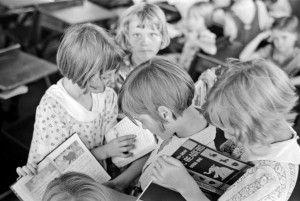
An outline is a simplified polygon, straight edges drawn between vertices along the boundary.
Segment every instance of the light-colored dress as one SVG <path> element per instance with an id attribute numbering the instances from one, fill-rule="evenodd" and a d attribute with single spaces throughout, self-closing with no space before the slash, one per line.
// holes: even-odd
<path id="1" fill-rule="evenodd" d="M 298 136 L 294 131 L 294 137 L 289 140 L 272 144 L 269 153 L 263 156 L 249 156 L 248 159 L 256 165 L 248 170 L 240 179 L 227 189 L 227 190 L 219 199 L 219 201 L 235 200 L 238 201 L 287 201 L 289 198 L 295 186 L 297 180 L 300 161 L 300 148 L 297 142 Z"/>
<path id="2" fill-rule="evenodd" d="M 37 163 L 41 161 L 44 157 L 74 133 L 76 132 L 87 147 L 90 150 L 104 144 L 104 135 L 112 126 L 116 124 L 116 118 L 118 113 L 117 102 L 117 96 L 113 89 L 107 87 L 103 93 L 96 94 L 92 93 L 92 100 L 93 104 L 91 112 L 86 109 L 67 93 L 62 84 L 62 80 L 60 80 L 55 84 L 50 87 L 42 98 L 36 110 L 36 117 L 34 127 L 34 131 L 29 154 L 28 163 L 36 162 Z"/>
<path id="3" fill-rule="evenodd" d="M 214 141 L 216 134 L 216 129 L 213 125 L 208 125 L 208 127 L 207 127 L 198 133 L 195 134 L 189 137 L 183 138 L 179 138 L 176 136 L 174 136 L 168 140 L 162 141 L 161 139 L 156 148 L 151 154 L 145 165 L 144 165 L 142 174 L 139 181 L 140 185 L 143 190 L 151 180 L 151 175 L 154 163 L 160 156 L 165 155 L 171 156 L 186 140 L 191 139 L 195 140 L 214 149 L 215 149 L 215 145 Z"/>

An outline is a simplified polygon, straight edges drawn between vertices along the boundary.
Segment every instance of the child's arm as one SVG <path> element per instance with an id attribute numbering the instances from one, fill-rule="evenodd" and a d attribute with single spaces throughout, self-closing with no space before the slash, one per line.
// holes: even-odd
<path id="1" fill-rule="evenodd" d="M 245 61 L 260 57 L 260 55 L 256 53 L 256 50 L 259 44 L 265 39 L 266 39 L 271 36 L 271 31 L 264 31 L 266 32 L 262 32 L 258 35 L 251 41 L 249 42 L 240 54 L 240 59 L 241 61 Z"/>
<path id="2" fill-rule="evenodd" d="M 161 156 L 154 164 L 152 180 L 160 185 L 165 186 L 169 188 L 175 189 L 188 201 L 210 201 L 201 190 L 195 181 L 180 161 L 172 157 L 168 156 Z"/>
<path id="3" fill-rule="evenodd" d="M 124 172 L 114 179 L 106 183 L 106 185 L 121 192 L 129 186 L 135 179 L 139 177 L 142 172 L 142 169 L 144 165 L 148 159 L 150 155 L 150 153 L 138 159 L 131 164 Z"/>
<path id="4" fill-rule="evenodd" d="M 37 174 L 36 173 L 37 164 L 47 155 L 66 139 L 71 135 L 66 128 L 65 124 L 62 121 L 60 116 L 52 109 L 53 107 L 52 103 L 46 101 L 42 98 L 40 105 L 37 107 L 33 135 L 29 152 L 28 160 L 26 165 L 22 167 L 18 167 L 16 170 L 20 178 L 22 176 Z"/>

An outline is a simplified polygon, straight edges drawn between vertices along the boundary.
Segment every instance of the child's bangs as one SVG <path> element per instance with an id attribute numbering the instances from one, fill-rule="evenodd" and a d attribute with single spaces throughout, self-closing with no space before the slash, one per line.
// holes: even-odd
<path id="1" fill-rule="evenodd" d="M 138 15 L 138 19 L 140 19 L 140 22 L 139 27 L 144 28 L 149 28 L 153 30 L 157 30 L 156 29 L 161 32 L 162 28 L 162 23 L 156 16 L 152 16 L 149 14 L 144 14 L 142 15 Z"/>

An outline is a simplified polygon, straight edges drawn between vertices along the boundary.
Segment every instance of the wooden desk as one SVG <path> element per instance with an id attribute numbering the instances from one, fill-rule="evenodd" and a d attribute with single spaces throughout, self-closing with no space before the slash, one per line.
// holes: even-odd
<path id="1" fill-rule="evenodd" d="M 51 3 L 57 1 L 55 0 L 1 0 L 0 3 L 0 5 L 7 8 L 8 9 L 18 9 L 28 7 L 34 6 L 40 4 L 47 3 Z"/>
<path id="2" fill-rule="evenodd" d="M 244 47 L 242 44 L 235 42 L 231 42 L 224 40 L 225 41 L 221 41 L 221 43 L 217 44 L 217 53 L 214 55 L 210 55 L 200 54 L 202 53 L 197 54 L 192 63 L 190 67 L 189 72 L 190 75 L 194 81 L 197 81 L 200 74 L 206 70 L 212 67 L 215 67 L 219 65 L 225 66 L 227 65 L 226 63 L 228 58 L 238 58 L 240 53 Z"/>
<path id="3" fill-rule="evenodd" d="M 38 6 L 37 8 L 40 13 L 40 17 L 39 21 L 41 26 L 57 31 L 63 32 L 65 28 L 71 25 L 89 22 L 94 22 L 101 21 L 117 17 L 116 13 L 99 6 L 86 0 L 80 5 L 70 5 L 70 3 L 61 3 L 45 5 Z"/>
<path id="4" fill-rule="evenodd" d="M 21 51 L 17 49 L 8 53 L 0 55 L 0 90 L 9 90 L 14 88 L 37 80 L 47 76 L 58 71 L 56 65 Z"/>

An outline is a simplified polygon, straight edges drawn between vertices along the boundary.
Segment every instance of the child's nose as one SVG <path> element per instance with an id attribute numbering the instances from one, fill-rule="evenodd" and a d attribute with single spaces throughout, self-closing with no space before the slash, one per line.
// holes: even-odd
<path id="1" fill-rule="evenodd" d="M 144 36 L 143 39 L 142 43 L 143 45 L 147 45 L 151 43 L 151 40 L 149 36 Z"/>

